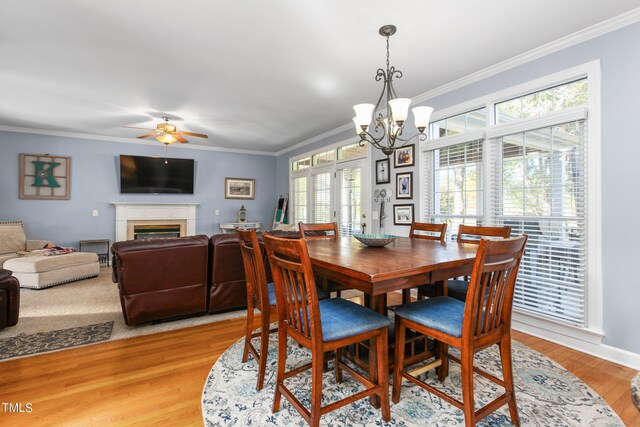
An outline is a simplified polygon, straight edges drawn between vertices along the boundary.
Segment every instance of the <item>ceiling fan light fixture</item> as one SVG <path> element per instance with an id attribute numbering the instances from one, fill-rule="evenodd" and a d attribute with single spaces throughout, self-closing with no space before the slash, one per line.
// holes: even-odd
<path id="1" fill-rule="evenodd" d="M 169 133 L 164 133 L 161 135 L 159 135 L 156 139 L 166 145 L 176 142 L 177 140 L 174 136 Z"/>

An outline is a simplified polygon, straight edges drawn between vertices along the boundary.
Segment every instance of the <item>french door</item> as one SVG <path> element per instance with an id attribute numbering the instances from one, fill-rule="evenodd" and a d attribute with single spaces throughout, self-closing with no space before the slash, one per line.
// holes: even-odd
<path id="1" fill-rule="evenodd" d="M 293 207 L 294 222 L 320 223 L 337 222 L 340 234 L 345 236 L 369 231 L 368 214 L 368 202 L 369 174 L 366 165 L 366 158 L 351 161 L 337 162 L 329 167 L 315 168 L 292 177 Z"/>
<path id="2" fill-rule="evenodd" d="M 368 175 L 364 160 L 354 161 L 336 164 L 335 181 L 335 221 L 337 222 L 340 235 L 346 236 L 356 233 L 365 233 L 371 228 L 368 222 L 367 213 L 368 199 L 367 199 L 369 184 L 368 179 Z"/>

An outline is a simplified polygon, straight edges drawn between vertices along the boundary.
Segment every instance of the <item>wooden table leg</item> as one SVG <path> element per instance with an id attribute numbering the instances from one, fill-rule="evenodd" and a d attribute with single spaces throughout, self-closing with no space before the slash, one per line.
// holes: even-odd
<path id="1" fill-rule="evenodd" d="M 376 340 L 372 338 L 369 342 L 369 352 L 368 357 L 369 369 L 369 373 L 373 382 L 376 383 L 378 379 L 376 364 L 377 362 L 376 358 L 377 348 Z M 382 294 L 380 295 L 372 295 L 369 299 L 369 308 L 386 316 L 386 294 Z M 380 408 L 380 401 L 378 396 L 374 395 L 369 397 L 371 404 L 376 408 Z"/>

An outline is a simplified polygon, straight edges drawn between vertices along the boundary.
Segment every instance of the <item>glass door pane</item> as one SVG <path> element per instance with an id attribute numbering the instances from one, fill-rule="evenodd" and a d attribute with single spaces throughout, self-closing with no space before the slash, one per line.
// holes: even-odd
<path id="1" fill-rule="evenodd" d="M 367 232 L 367 226 L 364 197 L 366 192 L 362 190 L 366 188 L 364 181 L 364 166 L 363 162 L 349 162 L 349 164 L 338 165 L 336 172 L 336 187 L 337 191 L 336 202 L 337 206 L 336 219 L 339 229 L 340 235 L 345 236 L 363 232 L 363 224 L 365 225 L 364 232 Z"/>

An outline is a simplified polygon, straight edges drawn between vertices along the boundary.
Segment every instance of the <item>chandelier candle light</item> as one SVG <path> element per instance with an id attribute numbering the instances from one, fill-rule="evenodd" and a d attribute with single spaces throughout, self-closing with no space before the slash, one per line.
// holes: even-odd
<path id="1" fill-rule="evenodd" d="M 389 63 L 389 37 L 396 33 L 396 27 L 392 25 L 385 25 L 379 29 L 379 34 L 386 37 L 386 70 L 379 68 L 375 77 L 376 81 L 384 80 L 384 86 L 381 94 L 376 104 L 358 104 L 353 107 L 357 116 L 352 118 L 362 142 L 368 142 L 389 157 L 395 150 L 408 142 L 411 138 L 404 139 L 400 138 L 403 132 L 405 123 L 408 116 L 408 110 L 412 100 L 408 98 L 398 98 L 393 85 L 393 77 L 401 78 L 403 74 Z M 412 109 L 416 127 L 422 136 L 429 125 L 429 121 L 433 108 L 426 106 L 420 106 Z M 388 106 L 386 117 L 377 112 L 384 98 Z M 373 120 L 373 132 L 368 131 Z M 396 142 L 402 142 L 400 146 L 396 146 Z"/>

